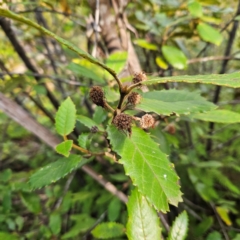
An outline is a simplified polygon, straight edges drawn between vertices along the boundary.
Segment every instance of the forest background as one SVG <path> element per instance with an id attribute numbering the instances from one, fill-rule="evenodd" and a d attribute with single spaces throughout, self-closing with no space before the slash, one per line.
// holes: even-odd
<path id="1" fill-rule="evenodd" d="M 191 1 L 169 0 L 122 1 L 92 0 L 87 1 L 75 0 L 25 0 L 2 0 L 0 6 L 0 239 L 180 239 L 233 239 L 240 240 L 240 184 L 239 177 L 240 135 L 239 131 L 240 113 L 240 76 L 239 72 L 240 49 L 239 35 L 240 1 L 199 0 Z M 148 143 L 154 140 L 160 158 L 169 160 L 179 178 L 165 190 L 170 207 L 156 201 L 140 183 L 147 181 L 147 188 L 152 189 L 150 177 L 143 172 L 131 173 L 124 159 L 124 149 L 120 149 L 117 139 L 134 144 L 136 133 L 146 137 L 142 139 L 140 153 L 146 156 Z M 119 126 L 115 119 L 119 112 L 110 110 L 116 107 L 122 93 L 119 89 L 127 89 L 141 75 L 148 84 L 135 89 L 143 97 L 138 108 L 131 109 L 128 102 L 122 109 L 135 118 L 133 130 Z M 146 230 L 158 237 L 145 236 L 134 238 L 135 233 L 145 230 L 132 220 L 136 210 L 137 201 L 146 212 L 149 225 Z M 101 107 L 88 95 L 93 86 L 100 86 L 108 103 Z M 143 116 L 142 112 L 149 113 L 154 117 L 154 124 L 147 130 L 139 119 Z M 63 117 L 67 123 L 76 118 L 77 122 L 66 133 L 59 125 Z M 169 196 L 173 187 L 178 193 L 173 201 Z M 139 122 L 144 131 L 138 133 Z M 64 142 L 59 145 L 61 138 L 63 134 Z M 138 157 L 133 157 L 134 162 L 138 162 Z M 184 195 L 180 196 L 179 185 Z M 114 130 L 114 123 L 119 130 Z M 133 148 L 126 149 L 131 152 Z M 131 195 L 131 200 L 126 199 Z"/>

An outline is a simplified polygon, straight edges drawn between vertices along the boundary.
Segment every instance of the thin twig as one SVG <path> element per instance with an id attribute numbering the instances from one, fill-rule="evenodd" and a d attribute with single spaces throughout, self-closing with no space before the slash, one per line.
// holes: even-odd
<path id="1" fill-rule="evenodd" d="M 239 61 L 240 59 L 240 58 L 236 58 L 231 56 L 210 56 L 208 57 L 199 58 L 189 59 L 187 62 L 187 64 L 191 64 L 199 62 L 217 61 L 222 60 L 235 60 Z"/>
<path id="2" fill-rule="evenodd" d="M 57 210 L 60 206 L 63 200 L 63 199 L 67 192 L 74 177 L 76 173 L 76 170 L 74 171 L 70 174 L 66 183 L 64 187 L 63 193 L 62 193 L 61 197 L 60 197 L 55 205 L 54 209 Z"/>
<path id="3" fill-rule="evenodd" d="M 99 0 L 96 0 L 95 14 L 94 23 L 93 29 L 94 31 L 95 36 L 95 40 L 92 52 L 92 56 L 95 57 L 96 57 L 97 53 L 98 39 L 99 23 Z"/>

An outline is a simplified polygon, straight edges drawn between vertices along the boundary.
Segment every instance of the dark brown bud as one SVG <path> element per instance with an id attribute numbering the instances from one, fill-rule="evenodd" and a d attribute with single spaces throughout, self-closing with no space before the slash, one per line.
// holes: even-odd
<path id="1" fill-rule="evenodd" d="M 135 92 L 132 92 L 128 97 L 128 103 L 129 103 L 133 105 L 135 105 L 139 104 L 141 99 L 141 95 Z"/>
<path id="2" fill-rule="evenodd" d="M 174 135 L 176 131 L 176 128 L 174 123 L 171 123 L 167 125 L 164 130 L 166 131 L 170 134 Z"/>
<path id="3" fill-rule="evenodd" d="M 133 82 L 134 84 L 137 83 L 141 82 L 146 80 L 147 78 L 146 74 L 143 72 L 139 72 L 141 73 L 135 73 L 133 78 Z"/>
<path id="4" fill-rule="evenodd" d="M 93 86 L 90 90 L 90 91 L 89 95 L 93 103 L 94 103 L 99 106 L 103 107 L 105 106 L 104 93 L 101 87 L 97 86 Z"/>
<path id="5" fill-rule="evenodd" d="M 132 117 L 129 115 L 123 113 L 119 113 L 121 114 L 116 115 L 114 119 L 113 120 L 113 124 L 120 130 L 126 131 L 131 134 L 131 129 Z"/>
<path id="6" fill-rule="evenodd" d="M 153 128 L 155 123 L 155 119 L 151 116 L 153 115 L 147 114 L 146 114 L 143 116 L 142 117 L 140 121 L 140 124 L 143 129 L 147 129 L 151 127 Z"/>
<path id="7" fill-rule="evenodd" d="M 92 134 L 93 133 L 97 133 L 99 130 L 97 126 L 92 126 L 90 130 Z"/>

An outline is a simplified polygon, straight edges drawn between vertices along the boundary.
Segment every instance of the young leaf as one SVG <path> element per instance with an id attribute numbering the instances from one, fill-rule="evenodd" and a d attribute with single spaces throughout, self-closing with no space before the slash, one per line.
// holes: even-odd
<path id="1" fill-rule="evenodd" d="M 61 229 L 61 221 L 62 223 L 61 217 L 60 215 L 56 213 L 53 213 L 50 215 L 49 226 L 53 234 L 56 235 L 60 233 Z"/>
<path id="2" fill-rule="evenodd" d="M 67 135 L 72 132 L 75 125 L 76 119 L 76 109 L 74 104 L 70 98 L 69 96 L 61 105 L 58 110 L 56 114 L 56 119 L 55 117 L 56 122 L 55 124 L 57 132 L 62 136 Z"/>
<path id="3" fill-rule="evenodd" d="M 199 112 L 204 111 L 208 111 L 216 108 L 217 106 L 212 103 L 207 101 L 205 98 L 201 97 L 198 93 L 194 92 L 189 92 L 182 90 L 170 89 L 172 90 L 155 91 L 143 93 L 141 103 L 136 106 L 136 108 L 142 110 L 146 112 L 154 112 L 158 114 L 169 115 L 173 113 L 180 114 L 187 114 Z"/>
<path id="4" fill-rule="evenodd" d="M 188 3 L 188 9 L 192 16 L 197 17 L 201 17 L 202 15 L 202 7 L 200 3 L 196 1 L 192 1 Z"/>
<path id="5" fill-rule="evenodd" d="M 91 233 L 95 238 L 104 239 L 115 238 L 124 235 L 125 229 L 123 225 L 118 223 L 112 222 L 105 222 L 107 223 L 102 223 L 98 225 L 93 229 Z"/>
<path id="6" fill-rule="evenodd" d="M 127 205 L 128 213 L 129 217 L 127 225 L 127 229 L 126 232 L 129 240 L 146 240 L 161 239 L 161 235 L 160 222 L 156 211 L 151 207 L 146 198 L 139 193 L 137 188 L 135 188 L 132 192 L 128 202 Z"/>
<path id="7" fill-rule="evenodd" d="M 219 31 L 209 25 L 205 23 L 199 23 L 197 27 L 197 29 L 198 33 L 203 40 L 214 44 L 218 46 L 220 45 L 223 39 L 223 37 Z"/>
<path id="8" fill-rule="evenodd" d="M 87 142 L 89 134 L 87 133 L 82 133 L 80 136 L 79 134 L 78 141 L 79 146 L 86 149 L 87 148 L 86 145 L 87 147 Z"/>
<path id="9" fill-rule="evenodd" d="M 229 214 L 229 210 L 225 207 L 219 207 L 221 206 L 217 207 L 216 206 L 216 210 L 221 219 L 224 221 L 227 226 L 228 226 L 232 225 L 231 218 L 230 220 Z"/>
<path id="10" fill-rule="evenodd" d="M 171 46 L 163 46 L 162 48 L 162 52 L 165 58 L 174 68 L 179 69 L 185 69 L 187 66 L 187 59 L 185 55 L 184 55 L 182 51 L 175 47 Z"/>
<path id="11" fill-rule="evenodd" d="M 108 206 L 108 220 L 111 221 L 116 221 L 118 218 L 120 214 L 121 207 L 121 203 L 119 199 L 117 198 L 113 198 L 113 199 Z"/>
<path id="12" fill-rule="evenodd" d="M 65 155 L 63 156 L 68 157 L 70 153 L 70 151 L 72 148 L 73 141 L 72 140 L 68 140 L 66 141 L 65 141 L 59 144 L 55 147 L 57 153 L 58 152 L 60 154 Z"/>
<path id="13" fill-rule="evenodd" d="M 164 77 L 150 78 L 152 79 L 142 82 L 142 84 L 146 84 L 146 85 L 159 83 L 176 82 L 195 83 L 211 84 L 216 85 L 225 86 L 235 88 L 239 88 L 240 86 L 240 72 L 234 72 L 236 73 L 226 74 L 220 74 L 200 75 L 192 75 L 194 76 L 186 75 L 178 76 Z"/>
<path id="14" fill-rule="evenodd" d="M 181 200 L 181 194 L 178 183 L 178 177 L 172 167 L 165 154 L 161 152 L 157 144 L 151 139 L 149 134 L 146 133 L 141 129 L 134 127 L 133 126 L 131 138 L 127 137 L 123 132 L 119 131 L 113 126 L 109 126 L 107 130 L 110 141 L 114 151 L 118 153 L 122 158 L 118 161 L 123 164 L 125 169 L 126 174 L 130 176 L 134 185 L 138 186 L 139 191 L 149 200 L 150 204 L 154 204 L 155 208 L 164 212 L 169 210 L 168 202 L 176 206 Z"/>
<path id="15" fill-rule="evenodd" d="M 62 158 L 57 161 L 46 166 L 42 168 L 35 173 L 31 176 L 29 181 L 33 189 L 40 188 L 51 183 L 55 182 L 69 173 L 75 169 L 75 168 L 83 166 L 86 162 L 86 160 L 82 159 L 82 157 L 78 155 L 71 155 L 67 158 Z"/>
<path id="16" fill-rule="evenodd" d="M 240 114 L 238 113 L 227 110 L 213 110 L 206 113 L 200 113 L 191 115 L 190 117 L 204 121 L 207 121 L 221 123 L 226 123 L 228 124 L 240 122 Z"/>
<path id="17" fill-rule="evenodd" d="M 70 216 L 70 219 L 76 223 L 71 227 L 69 231 L 67 232 L 62 236 L 61 235 L 61 239 L 67 239 L 75 237 L 81 233 L 85 232 L 93 226 L 96 221 L 97 220 L 91 217 L 87 214 L 75 214 Z"/>
<path id="18" fill-rule="evenodd" d="M 41 212 L 41 207 L 40 200 L 39 196 L 34 193 L 26 193 L 22 192 L 21 195 L 21 199 L 23 203 L 27 208 L 30 212 L 37 214 L 37 213 Z"/>
<path id="19" fill-rule="evenodd" d="M 138 39 L 134 41 L 135 44 L 143 48 L 150 50 L 156 50 L 158 49 L 157 45 L 150 43 L 144 39 Z"/>
<path id="20" fill-rule="evenodd" d="M 186 236 L 188 228 L 188 216 L 186 212 L 187 211 L 184 211 L 178 216 L 174 222 L 169 234 L 168 239 L 169 240 L 184 240 Z"/>
<path id="21" fill-rule="evenodd" d="M 165 70 L 168 68 L 168 64 L 159 56 L 158 57 L 157 56 L 155 60 L 157 64 L 160 68 L 161 68 Z"/>

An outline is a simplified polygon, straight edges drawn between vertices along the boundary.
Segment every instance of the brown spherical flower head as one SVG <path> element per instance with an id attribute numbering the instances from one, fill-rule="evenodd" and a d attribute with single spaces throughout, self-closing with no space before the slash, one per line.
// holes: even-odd
<path id="1" fill-rule="evenodd" d="M 145 114 L 144 117 L 143 115 L 140 121 L 140 124 L 143 129 L 147 129 L 151 127 L 154 127 L 155 121 L 156 120 L 152 117 L 153 116 L 149 114 Z"/>
<path id="2" fill-rule="evenodd" d="M 132 117 L 129 115 L 123 113 L 119 113 L 121 114 L 116 115 L 114 119 L 113 120 L 113 124 L 120 130 L 126 131 L 130 133 L 131 135 L 131 129 Z"/>
<path id="3" fill-rule="evenodd" d="M 93 86 L 90 90 L 89 95 L 93 103 L 94 103 L 99 106 L 103 107 L 105 106 L 104 93 L 101 87 L 97 86 Z"/>
<path id="4" fill-rule="evenodd" d="M 136 105 L 140 103 L 141 99 L 141 95 L 135 92 L 131 92 L 129 96 L 128 97 L 128 103 L 133 104 L 131 105 Z"/>
<path id="5" fill-rule="evenodd" d="M 90 130 L 92 134 L 93 133 L 97 133 L 99 130 L 97 126 L 92 126 Z"/>
<path id="6" fill-rule="evenodd" d="M 146 74 L 142 71 L 143 72 L 137 73 L 135 73 L 132 81 L 133 81 L 134 84 L 137 83 L 141 82 L 146 80 L 147 78 Z"/>

